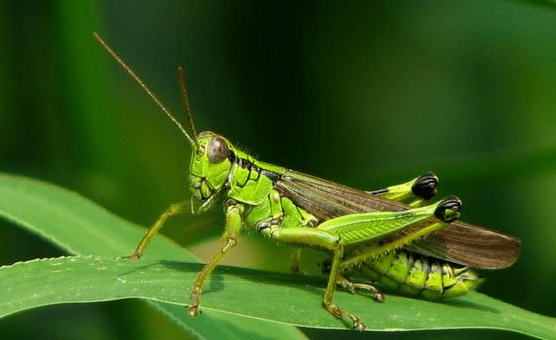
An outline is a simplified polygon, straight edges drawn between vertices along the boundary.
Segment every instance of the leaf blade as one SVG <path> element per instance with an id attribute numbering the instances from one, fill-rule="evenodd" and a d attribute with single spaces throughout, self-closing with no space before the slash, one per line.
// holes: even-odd
<path id="1" fill-rule="evenodd" d="M 200 266 L 196 263 L 158 260 L 133 261 L 103 257 L 65 257 L 52 259 L 34 260 L 0 268 L 0 291 L 11 292 L 0 303 L 0 316 L 35 307 L 56 303 L 65 303 L 105 301 L 127 298 L 145 298 L 162 302 L 183 305 L 188 302 L 187 289 L 193 281 Z M 368 297 L 339 291 L 334 299 L 341 306 L 349 306 L 349 310 L 363 319 L 371 330 L 405 330 L 486 328 L 510 330 L 541 338 L 553 338 L 556 334 L 556 319 L 534 314 L 478 293 L 471 293 L 460 299 L 441 302 L 434 302 L 390 296 L 385 304 L 378 304 Z M 208 311 L 213 310 L 298 326 L 337 329 L 344 329 L 345 325 L 325 312 L 320 305 L 321 295 L 324 290 L 325 283 L 323 278 L 268 273 L 263 271 L 228 267 L 222 267 L 208 280 L 203 300 L 203 308 Z M 17 286 L 20 291 L 12 289 Z"/>

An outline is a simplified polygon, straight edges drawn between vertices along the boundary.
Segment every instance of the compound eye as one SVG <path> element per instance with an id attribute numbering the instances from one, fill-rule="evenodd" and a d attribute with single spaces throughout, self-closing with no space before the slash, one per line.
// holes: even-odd
<path id="1" fill-rule="evenodd" d="M 225 140 L 219 137 L 214 137 L 209 141 L 208 146 L 208 155 L 210 163 L 219 163 L 229 157 L 230 151 Z"/>

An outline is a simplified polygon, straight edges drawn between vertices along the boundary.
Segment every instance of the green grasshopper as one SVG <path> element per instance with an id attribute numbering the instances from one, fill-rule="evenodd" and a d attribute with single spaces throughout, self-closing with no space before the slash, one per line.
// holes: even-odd
<path id="1" fill-rule="evenodd" d="M 168 219 L 191 211 L 195 214 L 205 212 L 218 201 L 223 201 L 226 219 L 221 247 L 199 273 L 190 292 L 189 316 L 198 316 L 203 283 L 226 255 L 235 247 L 244 228 L 253 229 L 268 238 L 284 244 L 320 249 L 331 255 L 324 265 L 328 280 L 322 302 L 325 309 L 335 317 L 350 323 L 354 329 L 365 330 L 365 325 L 358 317 L 338 307 L 332 300 L 337 285 L 354 293 L 357 288 L 368 292 L 378 301 L 384 301 L 384 295 L 375 285 L 383 289 L 426 299 L 455 297 L 471 292 L 482 280 L 472 268 L 503 268 L 511 265 L 518 257 L 520 240 L 491 230 L 459 222 L 461 202 L 457 197 L 451 196 L 428 206 L 427 202 L 436 193 L 437 177 L 431 173 L 420 176 L 406 183 L 370 192 L 365 192 L 258 160 L 239 149 L 224 137 L 209 131 L 196 133 L 190 108 L 183 67 L 178 67 L 178 78 L 189 131 L 183 126 L 134 72 L 95 32 L 96 39 L 143 89 L 178 127 L 191 144 L 192 152 L 189 176 L 192 199 L 170 206 L 146 233 L 129 259 L 139 259 L 151 240 Z M 299 250 L 293 256 L 292 271 L 302 273 L 299 267 Z"/>

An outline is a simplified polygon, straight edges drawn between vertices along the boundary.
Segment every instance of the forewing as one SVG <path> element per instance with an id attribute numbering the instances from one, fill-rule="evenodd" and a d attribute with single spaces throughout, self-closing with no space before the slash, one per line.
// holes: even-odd
<path id="1" fill-rule="evenodd" d="M 336 217 L 349 214 L 359 213 L 373 211 L 400 211 L 405 210 L 408 208 L 402 204 L 381 199 L 368 193 L 312 176 L 289 170 L 287 170 L 276 183 L 275 188 L 280 194 L 291 199 L 295 204 L 309 212 L 318 218 L 321 222 Z"/>
<path id="2" fill-rule="evenodd" d="M 456 220 L 447 227 L 415 241 L 405 246 L 407 250 L 428 256 L 471 267 L 489 269 L 502 268 L 507 267 L 514 263 L 520 251 L 520 240 L 485 228 L 470 225 Z M 312 176 L 293 171 L 287 170 L 277 182 L 274 188 L 282 195 L 290 198 L 297 205 L 315 216 L 322 222 L 338 216 L 373 211 L 399 211 L 409 209 L 406 205 L 399 203 L 385 200 L 361 191 Z"/>

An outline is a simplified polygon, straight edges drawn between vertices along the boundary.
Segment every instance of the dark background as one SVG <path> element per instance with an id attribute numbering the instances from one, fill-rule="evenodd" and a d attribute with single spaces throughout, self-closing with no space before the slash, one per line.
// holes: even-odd
<path id="1" fill-rule="evenodd" d="M 178 64 L 185 66 L 198 129 L 217 131 L 263 160 L 367 190 L 403 182 L 425 171 L 434 170 L 440 178 L 439 197 L 455 193 L 464 201 L 463 220 L 517 236 L 523 241 L 519 261 L 509 269 L 482 273 L 488 279 L 479 291 L 534 312 L 555 317 L 556 236 L 556 7 L 529 1 L 438 1 L 265 2 L 249 1 L 81 1 L 1 2 L 0 12 L 0 171 L 42 179 L 78 192 L 128 219 L 148 227 L 168 205 L 188 197 L 187 172 L 190 146 L 173 125 L 94 41 L 91 31 L 98 31 L 167 103 L 181 115 L 175 72 Z M 65 339 L 184 338 L 184 332 L 137 300 L 120 302 L 50 307 L 15 315 L 0 321 L 1 338 Z M 62 254 L 58 249 L 6 222 L 0 220 L 0 264 Z M 283 270 L 287 268 L 277 257 L 287 252 L 254 238 L 247 238 L 228 264 Z M 497 331 L 455 331 L 359 334 L 334 331 L 306 330 L 311 338 L 341 337 L 397 339 L 401 337 L 508 338 L 508 333 Z M 220 231 L 219 225 L 184 231 L 179 221 L 170 223 L 164 233 L 206 259 Z"/>

